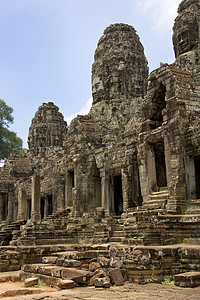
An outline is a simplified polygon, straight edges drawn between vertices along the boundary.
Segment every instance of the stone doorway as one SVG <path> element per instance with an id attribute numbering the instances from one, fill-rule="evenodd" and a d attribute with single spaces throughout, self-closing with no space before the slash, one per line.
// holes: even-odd
<path id="1" fill-rule="evenodd" d="M 40 204 L 41 206 L 40 211 L 41 215 L 41 219 L 44 219 L 45 213 L 45 197 L 42 197 L 41 200 Z"/>
<path id="2" fill-rule="evenodd" d="M 114 211 L 116 215 L 121 215 L 123 212 L 123 198 L 122 183 L 122 179 L 121 175 L 116 175 L 118 176 L 114 176 Z"/>
<path id="3" fill-rule="evenodd" d="M 47 216 L 52 214 L 53 212 L 53 199 L 52 195 L 48 195 L 47 198 Z"/>
<path id="4" fill-rule="evenodd" d="M 0 195 L 0 215 L 1 213 L 0 217 L 0 221 L 5 221 L 7 219 L 8 211 L 8 197 L 7 193 L 4 193 Z"/>
<path id="5" fill-rule="evenodd" d="M 159 141 L 154 144 L 155 163 L 156 173 L 157 186 L 159 189 L 165 187 L 167 187 L 166 167 L 165 160 L 164 143 L 163 139 L 162 141 Z"/>
<path id="6" fill-rule="evenodd" d="M 156 80 L 153 84 L 156 86 L 157 86 L 154 96 L 152 100 L 152 106 L 150 115 L 150 119 L 154 122 L 151 126 L 153 127 L 150 129 L 154 129 L 157 128 L 161 126 L 163 122 L 163 119 L 162 110 L 166 108 L 166 103 L 165 99 L 166 95 L 166 88 L 162 83 L 158 83 Z"/>
<path id="7" fill-rule="evenodd" d="M 194 157 L 194 161 L 195 173 L 196 191 L 196 195 L 197 199 L 200 199 L 200 155 L 198 155 Z"/>

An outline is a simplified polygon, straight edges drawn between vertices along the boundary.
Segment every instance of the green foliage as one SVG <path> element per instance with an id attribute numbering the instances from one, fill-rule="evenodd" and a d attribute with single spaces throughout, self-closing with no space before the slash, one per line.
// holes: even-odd
<path id="1" fill-rule="evenodd" d="M 13 123 L 13 119 L 14 119 L 12 115 L 13 110 L 11 107 L 7 106 L 5 102 L 4 101 L 0 99 L 0 160 L 7 158 L 12 154 L 23 154 L 22 144 L 22 140 L 18 137 L 17 137 L 16 133 L 9 130 L 9 125 Z"/>
<path id="2" fill-rule="evenodd" d="M 169 278 L 171 277 L 167 277 L 163 279 L 165 280 L 162 282 L 161 283 L 165 285 L 173 285 L 174 283 L 174 281 Z"/>

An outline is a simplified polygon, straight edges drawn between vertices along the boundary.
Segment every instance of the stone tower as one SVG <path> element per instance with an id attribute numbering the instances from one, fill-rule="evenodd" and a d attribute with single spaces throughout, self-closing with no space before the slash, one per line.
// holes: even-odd
<path id="1" fill-rule="evenodd" d="M 117 98 L 123 100 L 125 97 L 130 99 L 142 96 L 146 93 L 146 89 L 148 72 L 147 61 L 144 54 L 144 49 L 136 32 L 132 26 L 124 24 L 113 24 L 106 28 L 103 35 L 100 39 L 97 46 L 94 57 L 95 60 L 92 67 L 92 91 L 94 104 L 102 100 L 108 102 L 112 102 L 112 100 Z"/>
<path id="2" fill-rule="evenodd" d="M 185 0 L 180 3 L 178 10 L 178 15 L 175 21 L 173 29 L 174 32 L 173 37 L 173 41 L 176 60 L 178 67 L 183 68 L 190 72 L 194 75 L 196 75 L 200 78 L 200 0 Z"/>
<path id="3" fill-rule="evenodd" d="M 63 147 L 63 141 L 67 132 L 67 124 L 64 120 L 63 115 L 59 111 L 58 107 L 51 102 L 47 102 L 49 103 L 44 103 L 40 106 L 33 119 L 31 125 L 29 129 L 28 143 L 31 154 L 35 156 L 39 155 L 40 156 L 45 154 L 47 149 L 52 146 L 55 147 Z"/>
<path id="4" fill-rule="evenodd" d="M 99 40 L 94 57 L 94 62 L 92 68 L 92 86 L 93 104 L 89 115 L 90 115 L 100 122 L 100 126 L 112 129 L 119 129 L 126 125 L 136 112 L 138 108 L 138 103 L 141 103 L 141 99 L 146 94 L 148 73 L 148 64 L 144 53 L 144 49 L 136 32 L 132 26 L 125 24 L 113 24 L 106 28 L 103 35 Z"/>

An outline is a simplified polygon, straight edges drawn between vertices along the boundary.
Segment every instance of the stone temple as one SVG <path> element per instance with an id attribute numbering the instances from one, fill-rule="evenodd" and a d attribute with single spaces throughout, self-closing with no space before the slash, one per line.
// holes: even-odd
<path id="1" fill-rule="evenodd" d="M 179 6 L 173 29 L 173 41 L 176 60 L 171 64 L 163 64 L 149 75 L 148 64 L 140 39 L 132 26 L 124 24 L 113 24 L 106 28 L 96 47 L 92 69 L 92 87 L 93 103 L 89 115 L 78 115 L 68 126 L 57 106 L 51 102 L 42 104 L 33 118 L 29 131 L 28 141 L 29 149 L 23 157 L 10 157 L 0 171 L 0 233 L 1 251 L 0 271 L 22 269 L 21 276 L 25 278 L 36 272 L 43 280 L 46 275 L 33 267 L 42 262 L 45 256 L 48 263 L 54 263 L 60 257 L 61 275 L 66 266 L 77 266 L 80 272 L 89 268 L 92 259 L 105 267 L 107 273 L 118 268 L 125 278 L 135 281 L 152 277 L 152 267 L 155 279 L 161 281 L 164 276 L 193 271 L 200 271 L 200 121 L 200 0 L 183 0 Z M 72 262 L 69 255 L 59 257 L 59 250 L 68 253 L 70 249 L 74 253 Z M 110 279 L 105 276 L 102 286 Z M 61 276 L 60 282 L 66 277 Z M 52 278 L 59 278 L 51 274 Z"/>

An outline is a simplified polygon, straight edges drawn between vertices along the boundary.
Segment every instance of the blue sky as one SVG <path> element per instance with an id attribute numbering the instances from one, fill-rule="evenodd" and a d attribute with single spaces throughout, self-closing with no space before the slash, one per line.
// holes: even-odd
<path id="1" fill-rule="evenodd" d="M 162 61 L 169 63 L 174 62 L 174 56 L 172 42 L 172 27 L 180 0 L 48 0 L 0 0 L 0 38 L 1 42 L 0 53 L 0 98 L 13 108 L 14 124 L 9 128 L 23 139 L 23 146 L 27 147 L 28 128 L 35 113 L 40 105 L 45 102 L 53 101 L 59 108 L 68 122 L 78 113 L 86 114 L 91 104 L 91 69 L 93 61 L 94 52 L 98 41 L 106 27 L 113 23 L 126 23 L 132 25 L 137 31 L 143 44 L 149 64 L 150 71 L 158 67 Z"/>

